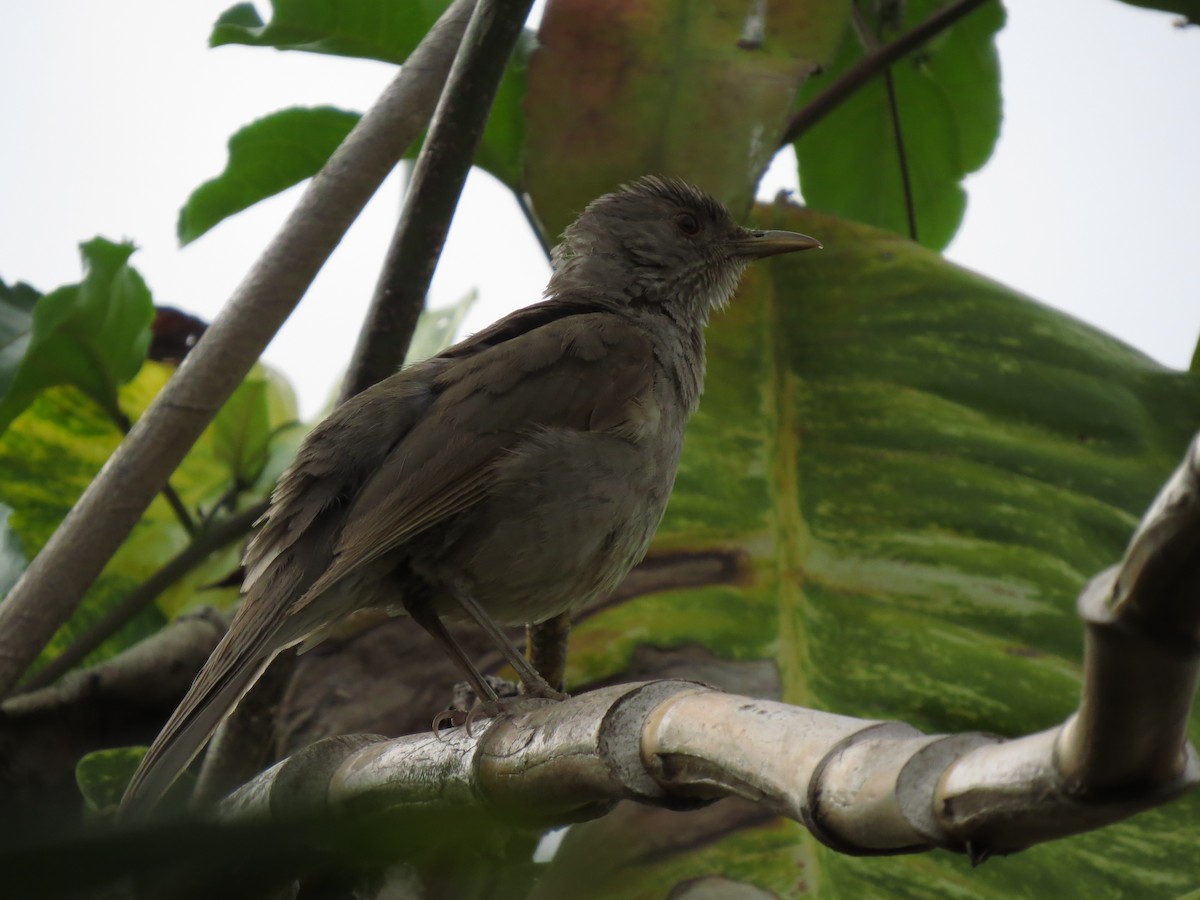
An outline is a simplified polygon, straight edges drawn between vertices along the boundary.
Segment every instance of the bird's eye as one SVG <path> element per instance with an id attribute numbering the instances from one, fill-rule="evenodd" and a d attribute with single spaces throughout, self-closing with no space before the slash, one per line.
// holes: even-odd
<path id="1" fill-rule="evenodd" d="M 676 224 L 683 233 L 690 236 L 696 235 L 700 230 L 700 226 L 698 220 L 693 214 L 686 212 L 681 212 L 675 218 Z"/>

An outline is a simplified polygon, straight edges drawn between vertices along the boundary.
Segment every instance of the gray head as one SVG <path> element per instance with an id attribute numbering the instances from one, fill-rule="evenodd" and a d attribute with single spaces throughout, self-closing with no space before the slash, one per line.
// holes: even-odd
<path id="1" fill-rule="evenodd" d="M 555 270 L 545 293 L 550 297 L 583 290 L 614 305 L 659 304 L 670 314 L 704 322 L 710 310 L 724 305 L 733 293 L 743 268 L 754 259 L 822 246 L 809 236 L 783 231 L 753 231 L 739 226 L 720 202 L 680 180 L 648 176 L 593 201 L 567 229 L 553 255 Z"/>

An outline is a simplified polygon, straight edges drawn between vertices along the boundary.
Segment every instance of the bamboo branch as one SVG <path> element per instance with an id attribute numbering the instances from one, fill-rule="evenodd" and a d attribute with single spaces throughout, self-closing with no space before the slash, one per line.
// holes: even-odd
<path id="1" fill-rule="evenodd" d="M 864 56 L 837 80 L 791 117 L 780 142 L 780 148 L 792 143 L 877 75 L 945 30 L 988 0 L 954 0 L 931 15 L 923 22 L 895 40 Z"/>
<path id="2" fill-rule="evenodd" d="M 1200 668 L 1200 443 L 1199 436 L 1141 523 L 1122 564 L 1094 579 L 1082 592 L 1080 608 L 1089 630 L 1080 711 L 1055 729 L 1007 741 L 986 734 L 926 735 L 903 723 L 868 721 L 724 693 L 687 682 L 659 681 L 609 687 L 560 703 L 526 700 L 509 715 L 473 728 L 390 740 L 365 736 L 320 741 L 264 773 L 224 801 L 218 814 L 227 821 L 262 821 L 277 817 L 410 812 L 429 804 L 463 805 L 509 816 L 518 824 L 562 824 L 600 815 L 621 798 L 662 805 L 736 795 L 804 824 L 823 842 L 841 852 L 860 854 L 904 853 L 940 847 L 968 854 L 974 861 L 1104 826 L 1180 796 L 1200 783 L 1200 760 L 1185 735 Z"/>
<path id="3" fill-rule="evenodd" d="M 480 0 L 462 41 L 421 152 L 415 164 L 404 205 L 343 389 L 343 399 L 354 395 L 399 370 L 409 346 L 463 186 L 475 156 L 502 75 L 532 5 L 532 0 Z"/>
<path id="4" fill-rule="evenodd" d="M 305 190 L 299 203 L 222 311 L 16 584 L 0 608 L 0 696 L 6 696 L 57 629 L 68 619 L 87 590 L 200 434 L 244 377 L 298 301 L 361 209 L 427 122 L 473 6 L 472 0 L 456 0 L 409 58 L 398 75 Z"/>

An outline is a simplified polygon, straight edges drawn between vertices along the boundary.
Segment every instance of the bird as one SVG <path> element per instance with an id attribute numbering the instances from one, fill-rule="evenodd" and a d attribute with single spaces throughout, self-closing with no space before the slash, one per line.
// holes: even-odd
<path id="1" fill-rule="evenodd" d="M 356 610 L 377 607 L 409 616 L 443 646 L 482 700 L 495 704 L 497 695 L 442 623 L 445 616 L 474 620 L 498 646 L 530 695 L 560 698 L 505 636 L 499 625 L 535 624 L 609 594 L 644 556 L 664 513 L 678 467 L 686 423 L 701 399 L 705 367 L 704 329 L 711 312 L 727 305 L 748 262 L 822 246 L 806 234 L 741 227 L 721 202 L 676 177 L 646 176 L 588 203 L 552 252 L 552 273 L 541 301 L 514 312 L 430 359 L 406 367 L 343 403 L 310 433 L 278 483 L 245 553 L 242 600 L 229 629 L 140 763 L 122 799 L 122 818 L 149 813 L 278 652 L 310 643 Z"/>

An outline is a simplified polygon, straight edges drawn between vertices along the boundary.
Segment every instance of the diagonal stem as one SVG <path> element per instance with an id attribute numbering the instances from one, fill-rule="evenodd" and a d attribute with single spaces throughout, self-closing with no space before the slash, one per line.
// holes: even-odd
<path id="1" fill-rule="evenodd" d="M 171 507 L 181 525 L 190 537 L 195 537 L 197 530 L 196 524 L 181 497 L 168 480 L 163 486 L 160 492 Z M 132 428 L 132 420 L 118 409 L 109 412 L 112 418 L 123 435 L 127 436 Z"/>
<path id="2" fill-rule="evenodd" d="M 904 197 L 909 236 L 914 242 L 918 241 L 918 236 L 915 205 L 904 137 L 892 68 L 888 66 L 883 72 L 884 79 L 901 183 Z M 876 51 L 880 45 L 879 37 L 872 32 L 859 7 L 855 6 L 853 12 L 855 28 L 868 51 Z"/>
<path id="3" fill-rule="evenodd" d="M 795 141 L 874 77 L 948 28 L 989 0 L 955 0 L 934 13 L 926 20 L 895 40 L 866 55 L 842 76 L 791 117 L 780 141 L 781 148 Z"/>

